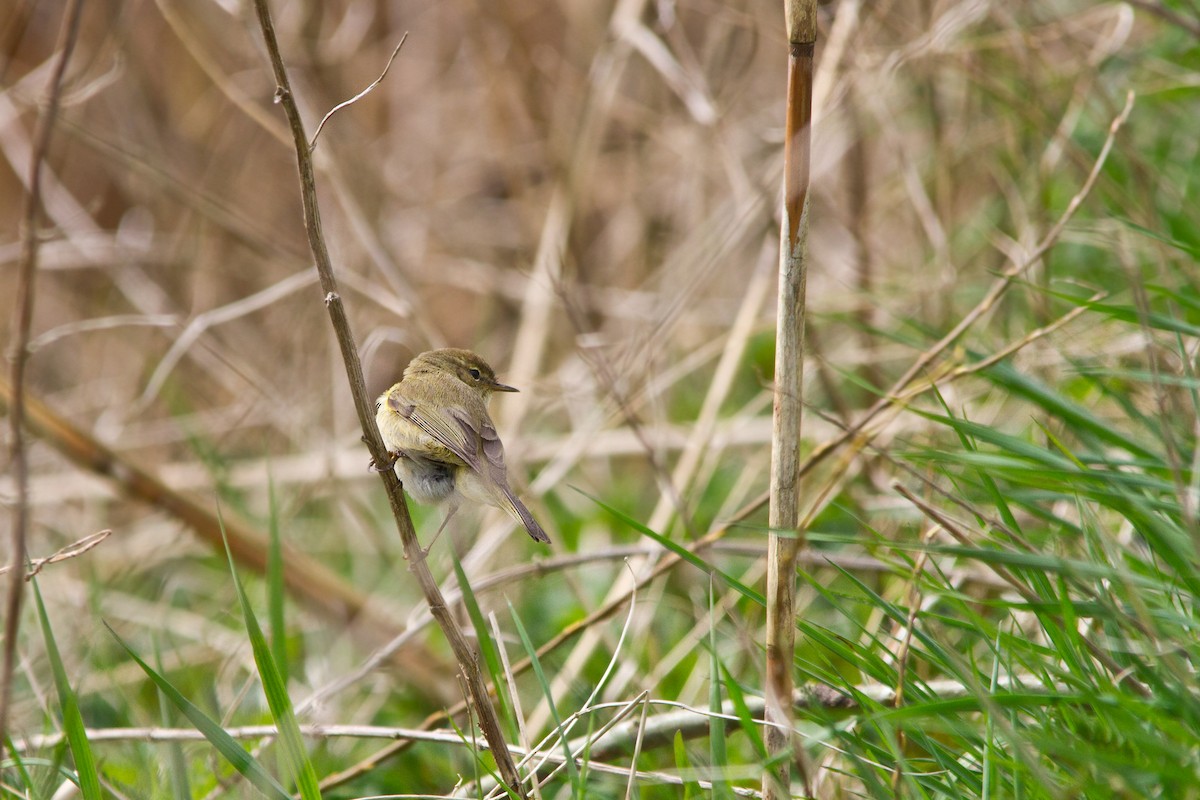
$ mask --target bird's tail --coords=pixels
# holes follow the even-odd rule
[[[501,490],[504,497],[506,509],[515,517],[520,520],[532,538],[537,542],[550,543],[550,539],[543,529],[520,499],[506,486],[502,486]]]

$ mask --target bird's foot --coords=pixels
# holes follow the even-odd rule
[[[446,527],[450,519],[454,514],[458,506],[451,506],[446,516],[427,546],[421,549],[418,539],[417,546],[421,554],[418,560],[423,561],[428,555]]]
[[[425,561],[432,549],[434,542],[430,542],[429,546],[421,547],[418,539],[416,550],[417,554],[410,563],[409,569],[411,569],[414,564]],[[410,560],[407,550],[403,555],[405,560]]]
[[[386,463],[381,465],[373,458],[369,463],[369,469],[375,472],[382,473],[390,471],[394,466],[396,462],[401,456],[398,452],[387,451]]]

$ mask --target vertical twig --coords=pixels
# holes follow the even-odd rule
[[[29,190],[24,199],[21,223],[21,248],[12,336],[11,371],[13,398],[9,411],[12,467],[17,491],[12,532],[12,555],[5,617],[3,665],[0,675],[0,756],[8,739],[7,728],[24,583],[28,513],[28,469],[23,438],[24,416],[24,383],[35,293],[34,288],[39,243],[37,229],[41,200],[41,167],[46,155],[59,106],[63,77],[77,38],[82,0],[68,0],[56,44],[57,59],[48,82],[45,104],[37,123],[30,161]]]
[[[376,464],[388,463],[386,450],[375,423],[373,405],[368,397],[356,344],[346,315],[322,232],[311,152],[300,114],[291,92],[289,79],[280,53],[267,0],[255,0],[256,11],[277,84],[276,99],[283,105],[293,137],[299,172],[306,230],[325,297],[325,301],[341,352],[355,407],[370,455]],[[475,650],[470,646],[450,611],[428,567],[414,529],[400,482],[392,469],[380,472],[388,496],[410,569],[420,585],[433,616],[441,628],[455,656],[472,705],[479,717],[478,722],[504,781],[518,796],[525,797],[525,789],[502,732],[496,712],[487,691]]]
[[[792,750],[792,670],[795,635],[794,593],[797,555],[804,539],[799,527],[800,438],[802,410],[804,322],[809,199],[808,195],[814,50],[817,31],[816,0],[785,0],[785,15],[789,46],[785,141],[784,213],[782,222],[777,327],[769,523],[766,652],[766,714],[768,751],[773,757],[784,756]],[[808,780],[797,748],[797,758],[781,757],[777,767],[764,772],[763,791],[765,800],[779,800],[790,795],[791,766],[794,760],[807,786]]]

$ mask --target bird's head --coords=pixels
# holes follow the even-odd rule
[[[405,371],[405,376],[427,374],[448,374],[457,378],[465,384],[479,391],[485,396],[493,391],[508,392],[517,392],[516,388],[498,382],[492,367],[477,354],[466,349],[446,348],[426,352],[419,355],[412,360]]]

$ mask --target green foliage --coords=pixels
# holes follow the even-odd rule
[[[317,779],[297,722],[284,677],[275,661],[271,646],[260,627],[238,575],[232,554],[226,541],[226,550],[230,571],[234,582],[255,661],[266,697],[283,746],[284,763],[289,773],[293,775],[302,800],[320,800],[321,794],[317,785]]]
[[[112,634],[137,664],[176,708],[193,724],[225,759],[231,765],[264,795],[281,800],[291,796],[262,766],[252,755],[247,752],[224,729],[219,722],[208,716],[182,694],[164,677],[146,663],[110,628]]]
[[[57,692],[62,725],[75,765],[75,772],[70,779],[78,785],[85,800],[101,800],[102,795],[95,757],[93,753],[75,691],[72,687],[59,651],[38,583],[35,579],[32,583],[32,589],[47,655]],[[28,776],[21,765],[20,769],[28,787]]]
[[[516,631],[527,654],[530,659],[534,674],[543,693],[555,724],[555,729],[558,733],[566,767],[567,774],[573,797],[579,798],[583,791],[579,770],[569,744],[566,730],[548,679],[532,642],[515,609],[510,604],[510,611]]]
[[[822,6],[822,32],[850,35],[817,70],[823,84],[813,172],[803,454],[818,454],[799,487],[810,522],[797,579],[796,743],[827,798],[1200,798],[1200,474],[1200,334],[1196,35],[1163,12],[1195,22],[1195,4],[926,4]],[[766,509],[750,505],[768,486],[774,326],[770,307],[746,301],[749,275],[777,244],[781,63],[778,7],[650,4],[636,23],[571,17],[549,3],[518,19],[488,6],[502,24],[465,24],[455,4],[433,5],[418,70],[400,60],[380,91],[336,115],[319,144],[321,192],[339,203],[328,227],[373,392],[382,389],[428,341],[472,345],[500,367],[533,362],[534,375],[496,411],[514,479],[555,541],[549,550],[494,531],[493,519],[465,506],[426,558],[476,647],[508,738],[535,750],[520,768],[546,797],[726,798],[757,790],[770,761],[762,725]],[[76,424],[182,492],[219,501],[268,534],[269,548],[231,560],[191,539],[170,506],[103,496],[37,438],[31,555],[41,556],[103,526],[116,534],[97,550],[45,566],[20,638],[8,758],[0,768],[8,796],[52,798],[68,780],[85,796],[169,797],[288,796],[347,798],[393,794],[484,797],[498,779],[470,710],[439,717],[461,698],[460,673],[409,575],[378,483],[369,472],[301,242],[292,157],[236,94],[269,97],[269,76],[209,74],[259,41],[228,20],[168,19],[169,4],[135,25],[92,26],[90,52],[118,54],[122,81],[101,81],[105,61],[78,66],[81,91],[55,135],[63,175],[45,224],[82,230],[50,231],[35,326],[48,332],[32,363],[31,387]],[[395,44],[378,11],[338,0],[280,23],[292,57],[308,63],[305,103],[317,111],[346,96]],[[1026,259],[1078,193],[1130,88],[1138,97],[1094,188],[1052,245],[907,387],[887,388],[983,299],[1003,272]],[[300,591],[283,553],[312,555],[396,624],[386,635]],[[10,85],[25,86],[44,43],[35,24],[12,58]],[[427,722],[446,737],[376,759],[391,733]],[[299,722],[377,726],[376,735],[300,739]],[[885,395],[891,403],[850,440],[824,451]],[[443,510],[413,506],[426,544]],[[123,489],[121,470],[100,456],[84,462]],[[279,738],[246,740],[236,727],[277,724]],[[713,431],[694,424],[710,397],[721,402]],[[10,93],[25,121],[34,119],[34,90]],[[357,670],[401,629],[404,637],[364,675]],[[739,363],[726,387],[715,366],[727,352]],[[4,198],[23,195],[12,169],[0,177]],[[732,335],[745,301],[754,330]],[[265,633],[247,598],[265,598]],[[132,740],[87,739],[124,728]],[[104,618],[123,638],[95,634]]]

